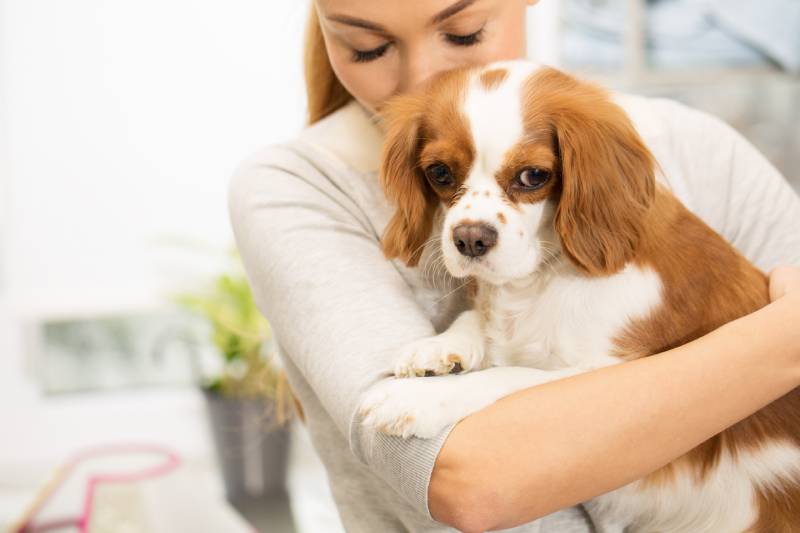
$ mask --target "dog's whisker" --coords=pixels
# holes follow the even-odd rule
[[[431,255],[426,262],[423,274],[426,279],[436,288],[440,288],[439,285],[440,281],[439,278],[440,274],[446,274],[446,271],[440,271],[444,265],[443,260],[443,255],[440,248],[437,248]],[[446,277],[442,276],[442,285],[446,281]]]
[[[441,253],[436,257],[435,270],[436,275],[441,277],[442,282],[448,286],[450,286],[451,277],[449,276],[449,272],[447,269],[443,253]]]
[[[438,237],[439,236],[433,236],[431,237],[430,237],[426,240],[420,245],[416,248],[414,249],[410,255],[413,256],[420,252],[420,251],[424,251],[424,248],[435,241]]]
[[[433,302],[436,304],[440,303],[443,300],[448,297],[452,294],[466,286],[469,282],[469,281],[468,277],[464,282],[441,297]]]

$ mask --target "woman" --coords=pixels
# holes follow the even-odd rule
[[[287,377],[303,408],[311,437],[328,471],[332,490],[346,530],[367,532],[464,530],[479,531],[520,526],[514,531],[591,532],[591,517],[577,504],[651,472],[800,384],[800,299],[799,269],[778,270],[772,275],[773,304],[694,342],[664,354],[519,392],[450,427],[433,439],[401,439],[367,432],[360,424],[355,412],[361,393],[388,375],[401,345],[443,329],[463,307],[462,294],[420,272],[383,259],[378,240],[393,209],[382,196],[376,173],[382,138],[372,116],[391,95],[409,90],[445,69],[525,56],[525,9],[536,0],[371,0],[315,0],[309,25],[306,70],[311,125],[296,141],[257,153],[239,168],[230,186],[230,211],[235,234],[259,308],[271,322],[285,360]],[[800,264],[800,201],[774,168],[734,131],[714,118],[667,101],[643,100],[644,111],[632,120],[666,172],[674,191],[687,205],[765,271],[781,264]]]

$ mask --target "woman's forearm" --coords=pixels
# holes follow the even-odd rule
[[[429,507],[434,518],[469,532],[513,527],[604,493],[640,478],[665,465],[702,442],[800,385],[800,293],[791,293],[759,311],[728,324],[698,340],[665,353],[520,391],[462,420],[453,428],[437,459],[429,485]]]

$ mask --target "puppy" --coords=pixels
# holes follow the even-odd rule
[[[595,368],[655,354],[686,343],[769,303],[767,278],[655,180],[656,163],[623,110],[607,92],[551,68],[517,60],[452,72],[436,78],[424,92],[397,97],[382,112],[387,134],[381,172],[382,186],[397,208],[381,239],[386,256],[411,265],[441,261],[452,276],[473,283],[473,309],[460,315],[445,333],[409,345],[395,368],[396,377],[460,374],[434,379],[388,380],[369,390],[360,404],[364,423],[392,435],[430,437],[449,424],[516,390]],[[590,502],[606,524],[640,532],[784,532],[800,530],[800,392],[794,391],[696,448],[658,472]],[[427,242],[439,233],[438,248],[431,254]],[[410,394],[400,381],[413,382],[420,394]]]

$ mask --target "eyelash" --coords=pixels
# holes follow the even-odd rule
[[[387,42],[379,47],[371,50],[365,51],[357,50],[353,49],[353,61],[358,63],[359,62],[369,62],[379,58],[384,55],[391,43]]]
[[[483,37],[484,29],[483,27],[477,31],[471,34],[465,35],[445,34],[445,39],[452,44],[460,46],[472,46],[480,43]]]
[[[472,46],[480,43],[483,37],[484,28],[482,28],[471,34],[466,35],[444,34],[444,39],[455,46]],[[379,47],[368,51],[353,50],[352,60],[355,62],[369,62],[377,59],[383,56],[391,45],[390,41]]]

